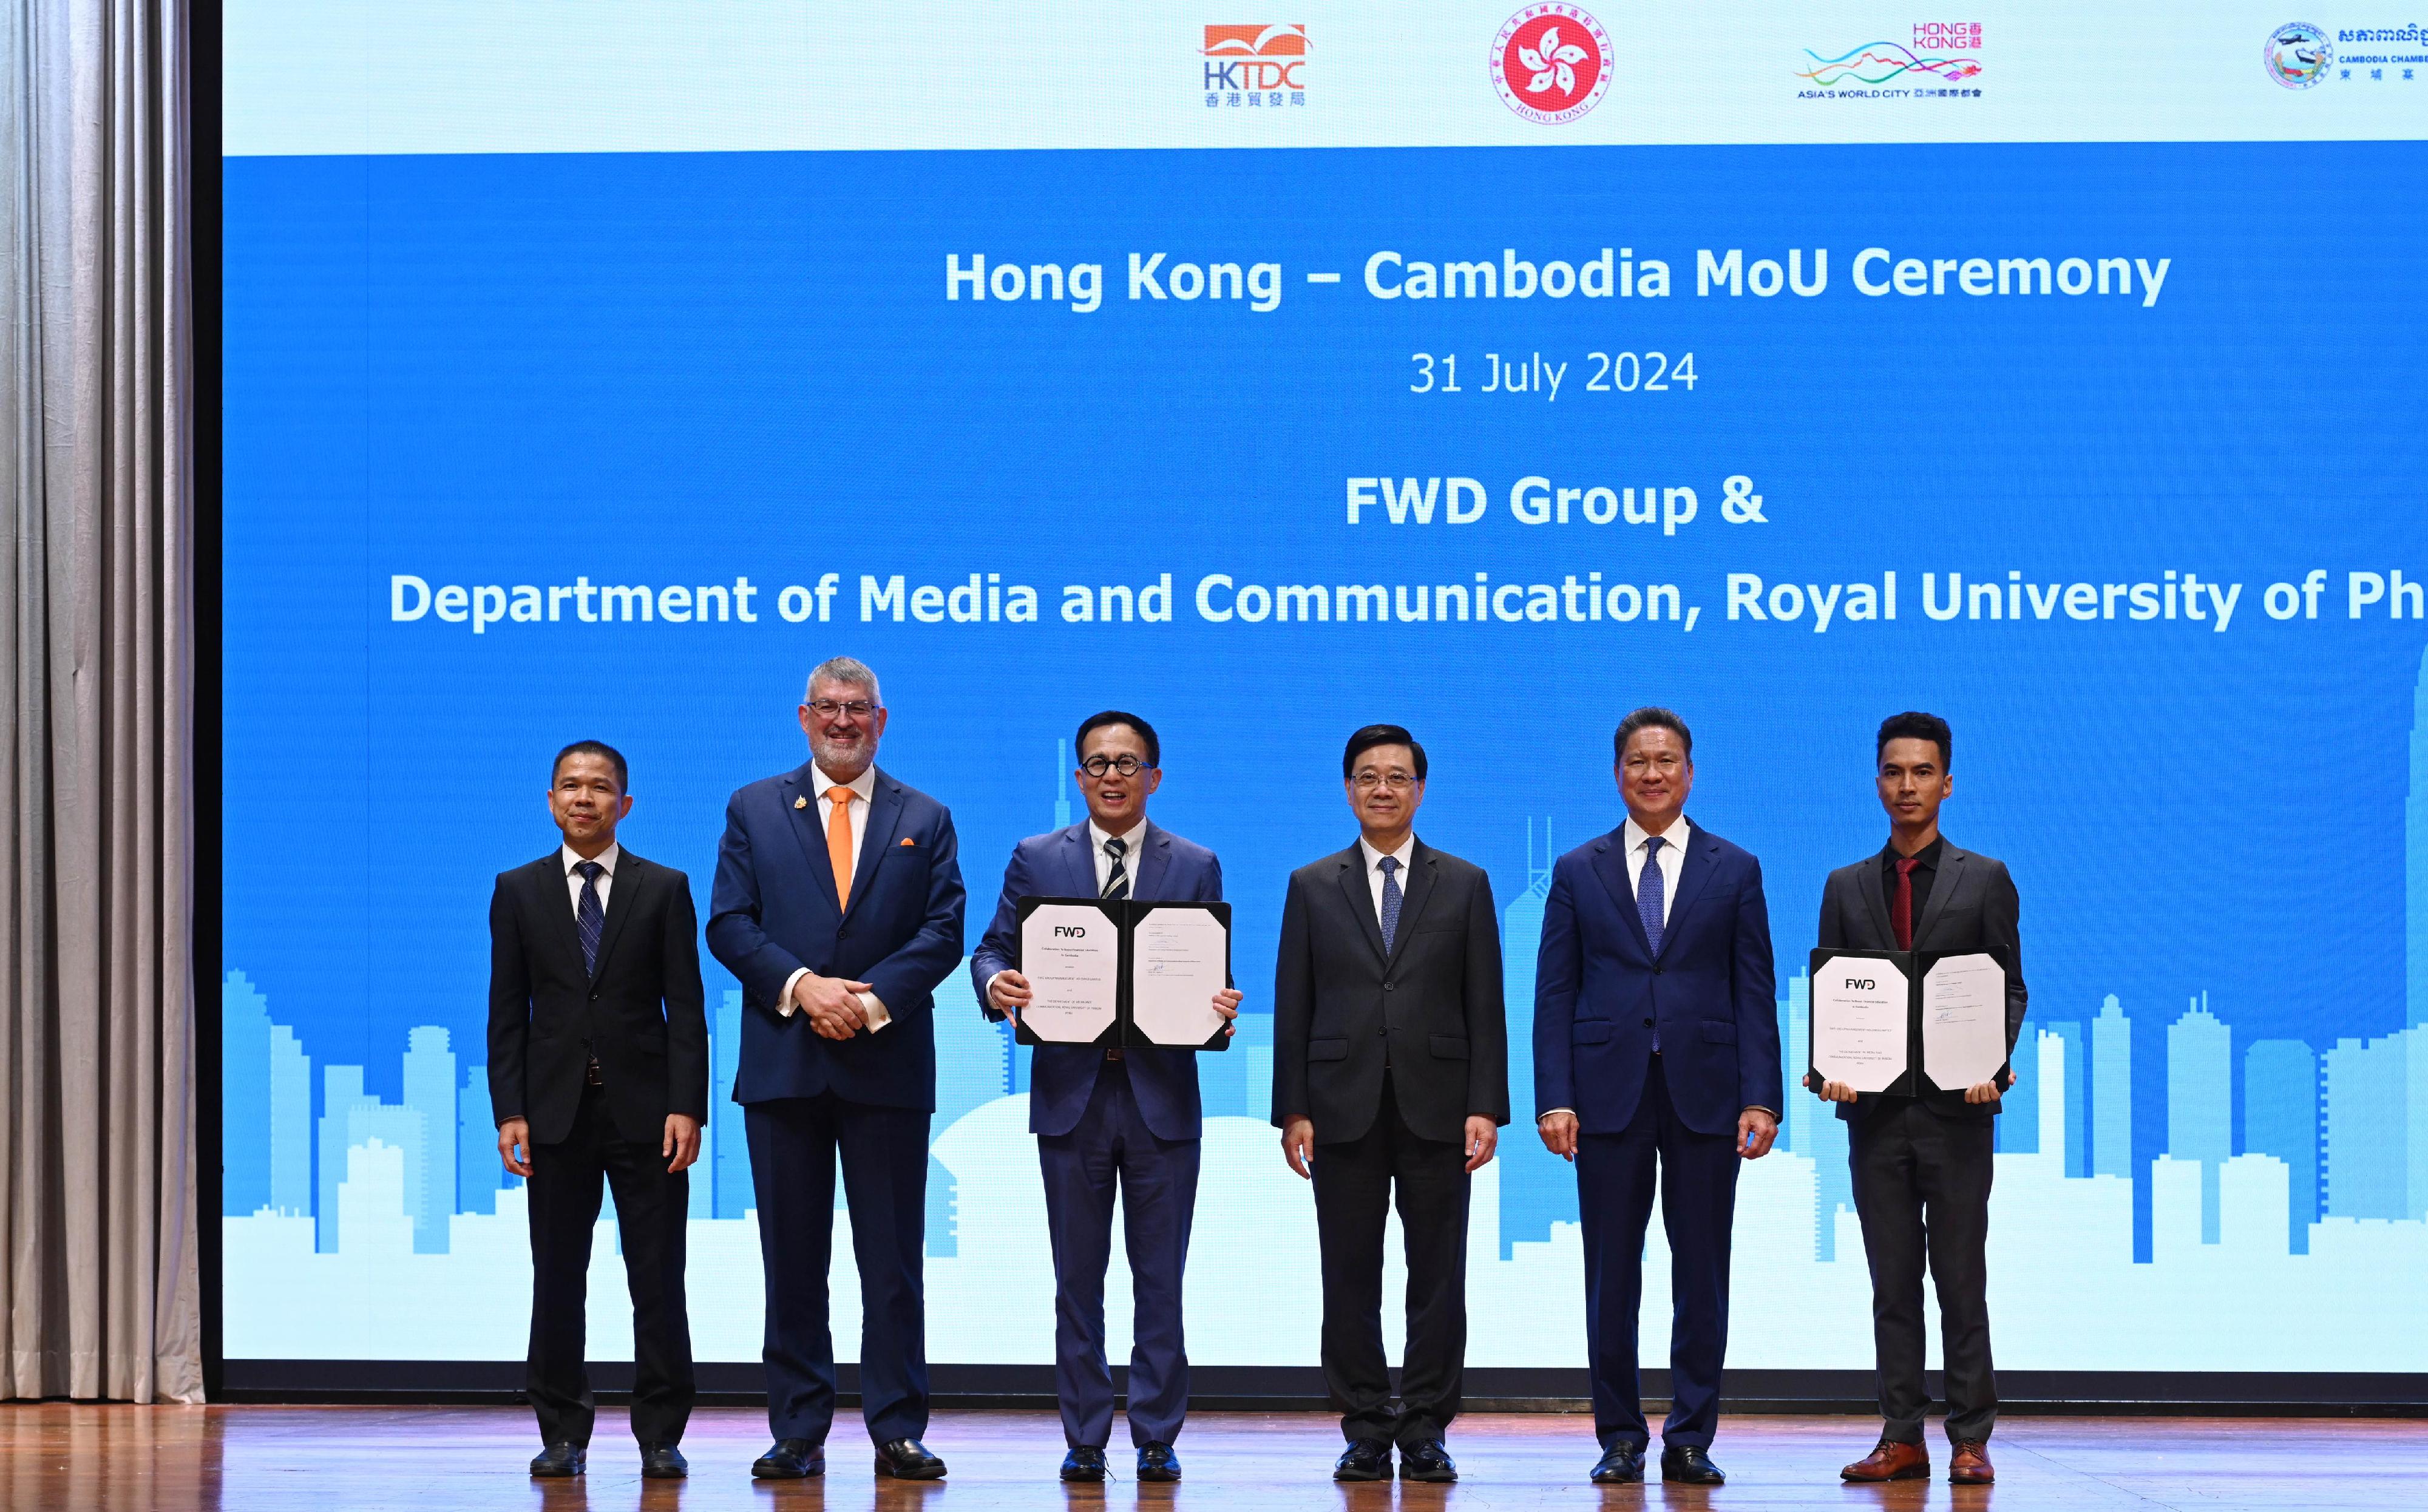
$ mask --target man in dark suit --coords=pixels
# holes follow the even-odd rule
[[[1466,1335],[1465,1274],[1470,1175],[1491,1159],[1509,1111],[1499,923],[1486,873],[1416,839],[1412,826],[1426,791],[1427,755],[1404,728],[1373,724],[1352,735],[1343,757],[1344,791],[1362,833],[1351,848],[1296,869],[1288,884],[1276,970],[1272,1113],[1290,1169],[1313,1181],[1321,1257],[1323,1308],[1321,1353],[1327,1388],[1349,1442],[1333,1473],[1343,1482],[1389,1478],[1396,1443],[1402,1479],[1437,1483],[1457,1479],[1444,1438],[1460,1407]],[[1407,1254],[1406,1339],[1399,1408],[1395,1412],[1381,1324],[1383,1244],[1395,1192]]]
[[[1616,775],[1629,816],[1621,827],[1560,858],[1547,896],[1538,963],[1534,1032],[1538,1131],[1548,1148],[1577,1165],[1586,1277],[1589,1365],[1600,1456],[1591,1479],[1603,1484],[1641,1481],[1649,1431],[1641,1407],[1637,1351],[1642,1248],[1657,1185],[1672,1264],[1671,1410],[1664,1426],[1663,1480],[1710,1486],[1726,1478],[1711,1458],[1725,1354],[1734,1190],[1741,1160],[1765,1156],[1775,1140],[1781,1088],[1771,944],[1760,864],[1752,855],[1683,817],[1694,777],[1691,731],[1672,711],[1647,707],[1630,714],[1615,731]]]
[[[684,1289],[689,1167],[697,1160],[708,1093],[707,1041],[693,900],[686,876],[620,847],[615,831],[632,806],[625,758],[606,744],[581,740],[557,754],[548,800],[564,843],[548,856],[498,876],[490,911],[492,962],[487,1036],[489,1083],[500,1155],[508,1171],[526,1178],[534,1290],[525,1387],[546,1444],[530,1473],[549,1478],[582,1473],[596,1413],[584,1362],[586,1280],[603,1182],[612,1187],[634,1314],[635,1375],[631,1418],[648,1478],[681,1478],[688,1471],[679,1447],[696,1394]]]
[[[875,674],[860,661],[837,656],[813,670],[797,716],[812,758],[798,768],[740,788],[729,802],[707,931],[711,950],[743,985],[746,1006],[734,1100],[744,1105],[766,1280],[764,1357],[774,1444],[752,1467],[758,1478],[796,1478],[822,1472],[836,1393],[828,1288],[839,1151],[863,1301],[860,1384],[879,1476],[939,1479],[945,1466],[921,1443],[930,1405],[924,1341],[923,1248],[929,1126],[937,1086],[931,992],[960,961],[964,900],[952,818],[945,807],[873,764],[887,720]]]
[[[1057,1280],[1056,1355],[1058,1397],[1068,1447],[1059,1473],[1062,1481],[1102,1483],[1115,1395],[1105,1347],[1104,1291],[1117,1185],[1133,1275],[1135,1316],[1127,1389],[1128,1416],[1140,1482],[1177,1482],[1182,1471],[1173,1446],[1185,1418],[1189,1393],[1181,1295],[1200,1164],[1201,1104],[1194,1050],[1040,1044],[1032,1052],[1028,1126],[1038,1137]],[[1027,1007],[1033,993],[1019,966],[1018,904],[1023,896],[1220,902],[1222,872],[1214,853],[1147,821],[1146,801],[1160,784],[1159,740],[1149,723],[1135,715],[1107,710],[1081,723],[1075,745],[1082,759],[1076,776],[1090,814],[1085,822],[1020,842],[1007,867],[999,907],[972,961],[972,978],[988,1018],[999,1021]],[[1241,994],[1227,989],[1213,997],[1214,1011],[1234,1018]]]
[[[1876,1450],[1841,1471],[1850,1481],[1928,1478],[1923,1274],[1928,1263],[1941,1308],[1952,1483],[1986,1485],[1995,1477],[1985,1445],[1997,1414],[1986,1295],[1986,1237],[1993,1168],[1993,1119],[2014,1076],[1917,1095],[1858,1094],[1843,1082],[1822,1082],[1814,1088],[1847,1124],[1853,1192],[1873,1280],[1875,1332],[1883,1432]],[[2010,1053],[2026,1016],[2027,997],[2021,963],[2018,893],[2003,863],[1945,843],[1938,829],[1941,805],[1952,791],[1952,732],[1937,715],[1909,711],[1882,722],[1876,742],[1876,786],[1892,830],[1883,850],[1831,873],[1824,889],[1817,942],[1822,948],[1920,950],[1937,953],[1995,952],[2005,958],[2007,1045]]]

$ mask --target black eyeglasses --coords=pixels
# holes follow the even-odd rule
[[[1081,762],[1081,769],[1092,777],[1101,778],[1111,772],[1116,772],[1124,777],[1132,777],[1147,767],[1148,764],[1132,755],[1124,754],[1117,758],[1111,758],[1099,754]]]
[[[808,701],[807,707],[822,718],[830,718],[840,712],[856,720],[868,718],[878,706],[871,700],[840,701],[829,698],[815,698]]]

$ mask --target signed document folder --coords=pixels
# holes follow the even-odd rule
[[[1034,993],[1030,1005],[1016,1016],[1018,1043],[1224,1050],[1231,1039],[1211,999],[1230,985],[1230,912],[1228,904],[1027,896],[1017,901],[1020,968]]]
[[[1810,1069],[1820,1080],[1844,1082],[1859,1093],[1923,1095],[1934,1093],[1961,1094],[1968,1086],[2003,1077],[2009,1055],[2006,1038],[2006,969],[1995,951],[1948,953],[1813,949],[1810,959]]]

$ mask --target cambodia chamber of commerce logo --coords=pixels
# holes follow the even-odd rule
[[[1304,106],[1303,71],[1310,44],[1304,24],[1206,25],[1202,50],[1206,104],[1210,107],[1284,107]]]
[[[1494,40],[1489,67],[1496,89],[1506,105],[1522,118],[1543,124],[1564,123],[1590,111],[1609,90],[1613,54],[1611,42],[1598,20],[1578,7],[1563,3],[1528,6],[1510,18]]]
[[[2306,90],[2322,81],[2333,62],[2333,47],[2322,28],[2307,23],[2292,23],[2280,27],[2269,37],[2263,55],[2269,75],[2282,87],[2292,90]]]

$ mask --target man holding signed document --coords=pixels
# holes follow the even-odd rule
[[[1853,1192],[1873,1279],[1875,1327],[1883,1432],[1877,1448],[1841,1473],[1854,1482],[1928,1478],[1922,1277],[1927,1257],[1942,1312],[1952,1482],[1978,1485],[1994,1479],[1986,1446],[1997,1412],[1986,1299],[1986,1234],[1993,1165],[1993,1118],[2015,1077],[2000,1061],[2019,1034],[2027,1003],[2020,959],[2018,894],[2004,863],[1945,843],[1937,820],[1950,792],[1951,731],[1939,716],[1909,711],[1883,721],[1876,743],[1876,782],[1892,829],[1884,850],[1829,875],[1820,911],[1813,986],[1815,1069],[1808,1082],[1847,1122]],[[1927,981],[1951,967],[1996,994],[1999,985],[1985,958],[2003,971],[2003,1002],[1965,987],[1924,998],[1926,1014],[1942,1022],[1925,1027],[1920,1081],[1901,1055],[1868,1053],[1852,1034],[1825,1036],[1826,998],[1844,988],[1853,1023],[1866,1006],[1851,996],[1891,977],[1888,970],[1818,969],[1822,957],[1833,950],[1918,953]],[[1882,1005],[1904,1024],[1902,995]],[[1859,1091],[1855,1081],[1888,1082],[1891,1090]]]
[[[970,967],[989,1019],[1034,1013],[1055,1043],[1038,1043],[1033,1052],[1029,1127],[1038,1139],[1057,1283],[1056,1389],[1068,1447],[1059,1473],[1066,1482],[1103,1483],[1114,1397],[1105,1343],[1104,1290],[1117,1184],[1123,1205],[1136,1306],[1128,1385],[1128,1417],[1140,1481],[1173,1482],[1182,1477],[1173,1445],[1186,1413],[1189,1387],[1183,1334],[1182,1287],[1200,1164],[1201,1106],[1195,1049],[1112,1042],[1124,1036],[1097,1029],[1084,1044],[1064,1037],[1070,1020],[1095,1030],[1085,1011],[1053,1001],[1061,969],[1024,957],[1024,926],[1041,899],[1220,904],[1221,866],[1213,852],[1147,822],[1145,806],[1161,782],[1159,739],[1149,722],[1135,715],[1107,710],[1083,721],[1077,732],[1078,781],[1090,814],[1085,822],[1020,842],[1007,867],[1000,904]],[[1242,995],[1228,986],[1226,950],[1206,997],[1191,1000],[1211,1023],[1227,1034]],[[1069,909],[1080,941],[1119,940],[1100,909]],[[1146,967],[1177,966],[1169,947]],[[1189,940],[1187,926],[1165,926],[1173,942]],[[1106,994],[1101,1012],[1112,1023],[1113,995]]]

